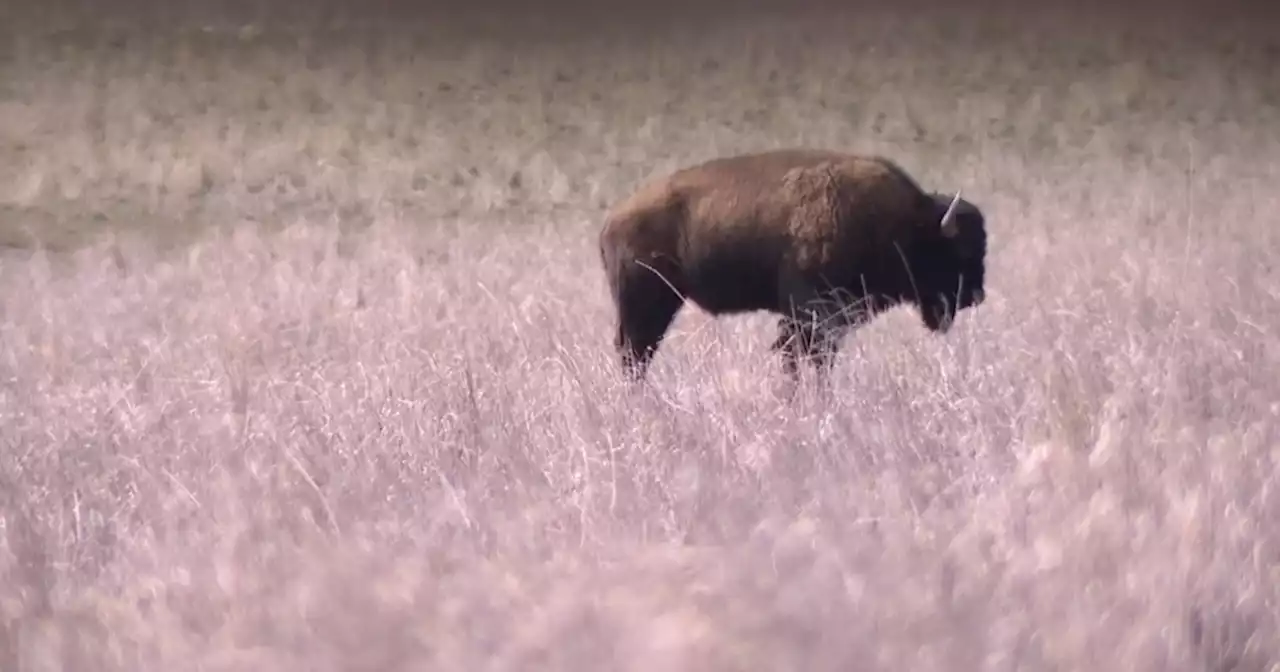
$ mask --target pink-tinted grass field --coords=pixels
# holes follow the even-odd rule
[[[0,262],[0,670],[1011,670],[1272,671],[1280,668],[1280,191],[1280,80],[1272,69],[1276,40],[1264,20],[1166,15],[1148,21],[1052,10],[1036,17],[969,10],[814,10],[590,27],[546,16],[449,23],[355,12],[247,18],[217,12],[102,16],[56,8],[11,22],[0,80],[0,235],[10,247]],[[603,208],[647,176],[713,156],[793,144],[885,153],[939,191],[960,189],[987,212],[991,238],[987,301],[938,338],[902,308],[846,340],[829,397],[784,398],[769,316],[714,320],[687,308],[657,357],[649,389],[628,392],[612,352],[613,318],[594,245]]]

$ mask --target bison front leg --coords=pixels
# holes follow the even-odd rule
[[[795,320],[789,317],[783,317],[778,320],[778,335],[771,346],[771,350],[778,352],[781,358],[783,371],[789,378],[794,379],[798,374],[798,365],[799,351],[802,347],[799,327]]]
[[[799,376],[799,363],[801,358],[814,368],[820,385],[825,385],[839,348],[843,330],[841,325],[826,323],[816,316],[811,315],[804,317],[784,317],[779,320],[778,336],[770,348],[780,353],[784,373],[793,381],[797,381]]]
[[[782,355],[784,371],[792,382],[798,382],[799,362],[802,358],[814,367],[819,387],[825,387],[842,339],[845,333],[857,320],[856,313],[850,313],[840,294],[818,279],[798,271],[782,274],[779,287],[779,307],[782,318],[779,322],[779,335],[772,347]]]

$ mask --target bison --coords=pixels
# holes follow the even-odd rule
[[[829,370],[843,334],[897,304],[914,304],[930,331],[947,333],[958,311],[983,302],[986,241],[984,214],[957,191],[954,197],[923,190],[902,168],[886,158],[807,149],[788,149],[722,158],[685,168],[644,185],[609,211],[599,237],[599,251],[618,320],[615,342],[625,374],[633,381],[641,380],[679,309],[689,300],[714,316],[765,310],[780,315],[777,339],[770,348],[781,353],[784,370],[794,379],[800,357],[810,362],[822,375]]]

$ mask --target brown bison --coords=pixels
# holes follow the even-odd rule
[[[945,334],[960,309],[980,304],[984,298],[985,222],[980,209],[963,199],[925,191],[896,164],[886,159],[815,150],[790,149],[717,159],[681,170],[645,185],[610,211],[599,237],[599,250],[617,313],[616,346],[629,379],[641,380],[672,321],[687,299],[714,316],[763,310],[780,314],[779,335],[771,348],[781,351],[785,371],[794,379],[802,355],[823,375],[830,367],[844,332],[903,302],[916,305],[927,328]]]

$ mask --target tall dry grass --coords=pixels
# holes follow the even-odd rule
[[[16,245],[31,233],[67,251],[14,251],[0,262],[0,670],[1275,670],[1280,662],[1280,497],[1276,485],[1280,422],[1280,271],[1274,262],[1278,107],[1259,26],[1222,26],[1185,42],[1191,23],[1112,24],[1085,16],[1020,17],[940,10],[930,14],[830,12],[648,30],[476,25],[470,39],[429,22],[193,26],[80,25],[56,11],[33,22],[62,28],[13,36],[4,74],[5,230]],[[601,208],[647,174],[717,154],[792,143],[886,152],[941,191],[960,187],[988,212],[991,229],[989,300],[942,338],[927,335],[909,309],[889,314],[848,340],[828,398],[780,399],[766,316],[713,321],[688,309],[656,360],[651,389],[626,391],[610,348],[613,324],[593,245]]]

